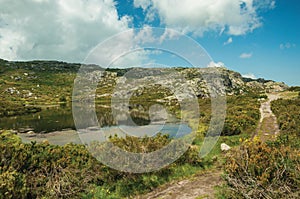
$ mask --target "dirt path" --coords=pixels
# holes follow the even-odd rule
[[[201,198],[210,199],[214,198],[214,187],[217,185],[221,185],[222,181],[221,176],[221,171],[212,171],[201,174],[196,174],[193,178],[180,181],[176,182],[169,183],[164,185],[145,195],[136,197],[136,199],[190,199]]]
[[[273,113],[271,109],[271,102],[280,98],[280,95],[278,94],[268,94],[268,100],[261,103],[260,112],[261,118],[256,132],[255,135],[258,135],[263,141],[270,140],[274,139],[279,132],[279,128],[277,122],[276,116]]]
[[[192,179],[188,179],[180,181],[172,182],[164,185],[145,195],[137,196],[136,199],[190,199],[201,198],[209,199],[214,198],[214,186],[222,184],[222,180],[221,176],[222,172],[218,170],[216,170],[200,174],[195,175]],[[279,129],[276,117],[273,113],[271,109],[271,102],[280,98],[280,94],[268,94],[268,100],[261,103],[260,112],[261,116],[259,124],[256,132],[253,137],[258,134],[263,141],[273,139],[279,133]]]

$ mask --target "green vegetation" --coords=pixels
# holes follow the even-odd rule
[[[279,126],[281,133],[275,141],[268,141],[264,143],[257,137],[250,141],[248,140],[244,141],[241,146],[233,150],[228,154],[225,165],[225,179],[227,183],[221,189],[219,197],[222,198],[297,198],[300,194],[300,153],[299,124],[300,120],[299,116],[300,106],[300,100],[298,99],[290,100],[280,99],[272,102],[272,110],[278,119]]]
[[[211,99],[198,99],[200,112],[199,125],[196,138],[185,154],[175,162],[159,171],[141,174],[126,173],[114,170],[98,162],[87,150],[83,145],[68,144],[64,146],[54,146],[46,142],[40,143],[22,143],[19,137],[8,131],[0,131],[0,198],[122,198],[148,192],[161,185],[170,181],[189,177],[205,169],[218,168],[225,163],[225,179],[227,183],[220,191],[220,198],[279,198],[285,196],[293,197],[299,194],[300,180],[300,159],[299,123],[300,99],[296,99],[300,90],[297,86],[284,94],[288,97],[294,96],[295,100],[278,100],[272,103],[272,109],[277,117],[281,133],[277,140],[264,143],[257,139],[249,141],[259,122],[259,114],[260,100],[268,98],[259,87],[254,93],[247,89],[242,90],[244,94],[227,96],[227,112],[223,131],[217,143],[209,155],[202,159],[197,156],[207,131],[211,117]],[[60,62],[7,62],[0,59],[0,96],[2,100],[0,106],[0,117],[20,115],[41,111],[40,106],[47,105],[66,105],[71,102],[72,86],[80,65]],[[172,95],[171,91],[159,85],[149,85],[149,87],[135,90],[130,101],[130,107],[131,115],[147,124],[149,120],[148,110],[151,105],[159,103],[167,107],[169,111],[178,115],[187,113],[180,113],[177,99],[165,99]],[[150,138],[138,138],[129,136],[125,138],[111,137],[111,143],[125,150],[137,153],[146,153],[157,150],[172,141],[168,135],[160,135]],[[124,75],[128,70],[114,69],[108,69],[113,73],[104,78],[98,85],[96,92],[96,102],[110,101],[116,83],[115,77]],[[104,110],[111,107],[103,107],[97,102],[96,109],[98,115],[104,115],[108,121],[99,121],[104,125],[113,125],[113,116]],[[220,143],[225,143],[234,148],[225,158],[220,148]],[[190,71],[188,78],[193,78],[198,76]],[[240,92],[240,87],[233,87],[236,94]],[[233,86],[233,82],[227,77],[227,84]],[[178,71],[184,71],[184,68],[177,68]]]
[[[19,115],[23,115],[27,114],[34,113],[41,111],[41,109],[40,107],[30,106],[26,106],[23,104],[18,103],[14,102],[6,102],[2,101],[0,105],[0,117],[6,117]]]
[[[226,117],[223,130],[221,134],[223,136],[242,135],[246,135],[250,136],[256,128],[260,117],[259,109],[260,105],[258,99],[262,98],[260,96],[252,93],[236,96],[228,96],[227,98]],[[210,99],[199,99],[198,102],[199,102],[200,116],[199,121],[202,126],[204,125],[208,127],[211,117],[211,104]],[[207,130],[207,128],[204,129]]]
[[[20,107],[27,105],[35,105],[35,106],[51,104],[58,104],[61,102],[70,101],[71,99],[72,87],[76,73],[80,65],[76,64],[69,64],[62,62],[33,61],[31,62],[7,62],[3,60],[0,63],[0,87],[1,105],[6,106],[6,112],[13,110],[9,103],[12,102]],[[19,111],[15,114],[24,114]]]
[[[202,111],[200,119],[201,127],[198,138],[185,154],[179,159],[167,167],[159,171],[142,174],[134,174],[121,172],[111,169],[95,160],[83,145],[68,144],[64,146],[56,146],[50,145],[46,142],[38,144],[36,143],[24,144],[17,136],[5,131],[1,132],[0,149],[1,152],[0,177],[3,182],[0,188],[0,192],[7,198],[39,198],[43,197],[50,198],[55,198],[59,197],[68,198],[119,198],[147,192],[160,185],[170,181],[187,177],[192,175],[204,169],[220,165],[223,161],[222,155],[219,145],[224,142],[232,146],[240,144],[239,140],[242,136],[243,140],[251,136],[247,131],[242,130],[240,135],[232,136],[225,136],[221,137],[211,153],[205,159],[199,159],[198,154],[206,129],[203,124],[207,125],[210,118],[210,100],[204,99],[199,99],[199,103]],[[125,150],[136,152],[150,152],[158,149],[170,142],[170,138],[166,135],[157,135],[157,137],[140,139],[131,137],[122,138],[112,137],[111,140],[114,144]],[[257,111],[257,101],[253,96],[235,97],[231,96],[229,99],[228,111],[233,114],[228,116],[232,120],[237,117],[244,117]],[[244,129],[252,127],[255,123],[248,122]],[[236,110],[234,104],[240,104],[240,108]],[[245,107],[247,100],[249,104]]]
[[[286,91],[281,93],[280,92],[280,97],[283,99],[294,99],[299,98],[299,96],[300,92],[292,91]]]
[[[298,86],[293,86],[289,88],[288,91],[299,92],[300,92],[300,87]]]
[[[252,141],[248,141],[244,143],[239,147],[231,152],[227,159],[225,166],[225,170],[226,174],[225,177],[228,186],[224,194],[228,198],[296,198],[300,193],[299,186],[300,188],[300,162],[299,147],[298,149],[282,145],[280,139],[272,143],[263,143],[259,139]]]
[[[0,197],[9,198],[56,198],[60,197],[65,198],[100,198],[104,196],[107,198],[118,198],[148,191],[155,187],[168,181],[190,175],[204,168],[204,165],[209,166],[209,164],[198,158],[198,147],[192,147],[179,159],[175,162],[167,167],[159,171],[143,174],[134,174],[121,172],[111,169],[95,160],[83,145],[68,144],[64,146],[58,146],[50,145],[46,142],[40,144],[34,143],[26,144],[21,142],[20,138],[6,131],[0,132],[0,149],[1,153],[0,174],[1,183],[0,188]],[[137,145],[142,146],[134,149],[139,152],[141,148],[147,151],[155,150],[163,144],[169,142],[168,136],[159,135],[155,138],[143,138],[148,140],[141,140],[128,137],[123,139],[119,138],[112,138],[112,141],[123,148],[128,146],[127,142],[133,143],[132,147]]]
[[[248,94],[244,96],[240,95],[241,96],[232,96],[227,98],[227,118],[226,118],[222,135],[226,135],[228,136],[233,135],[237,135],[243,133],[250,134],[254,131],[257,126],[260,116],[259,110],[260,104],[261,103],[257,100],[262,96],[258,95],[252,94]]]
[[[295,147],[296,148],[300,148],[300,143],[299,139],[300,135],[300,119],[299,115],[300,109],[300,99],[280,99],[273,102],[272,103],[272,110],[276,116],[277,117],[277,121],[281,132],[280,139],[286,145],[291,145]]]

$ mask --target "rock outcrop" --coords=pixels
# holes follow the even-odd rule
[[[87,84],[82,86],[82,90],[89,90],[89,86],[95,83],[101,86],[107,90],[114,90],[114,93],[96,93],[100,96],[105,95],[113,95],[114,97],[135,96],[140,96],[147,92],[152,87],[157,89],[151,89],[152,92],[156,92],[158,100],[172,100],[176,98],[180,100],[193,97],[200,97],[205,98],[217,95],[228,95],[241,94],[253,91],[257,91],[263,93],[276,92],[285,90],[289,87],[283,83],[280,83],[269,80],[245,78],[239,73],[229,70],[224,67],[192,68],[134,68],[118,69],[114,68],[104,69],[96,65],[85,65],[53,61],[8,62],[10,61],[0,60],[0,71],[5,72],[8,68],[13,69],[27,70],[18,76],[11,76],[12,80],[19,81],[23,79],[38,79],[36,73],[43,71],[48,71],[52,73],[60,73],[65,72],[74,74],[81,70],[83,65],[85,69],[81,80]],[[10,87],[5,91],[12,94],[18,92],[16,88]],[[170,94],[165,94],[167,90]],[[108,88],[116,88],[117,89],[110,89]]]

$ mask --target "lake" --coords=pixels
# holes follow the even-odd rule
[[[71,142],[81,144],[83,139],[85,143],[95,140],[96,137],[98,141],[104,141],[111,135],[117,134],[118,136],[123,137],[127,135],[140,137],[147,136],[153,136],[158,133],[167,134],[175,138],[180,137],[191,132],[191,128],[186,124],[182,124],[173,118],[173,119],[164,124],[159,122],[157,123],[151,123],[149,119],[144,113],[131,115],[132,120],[128,121],[116,122],[113,118],[110,107],[104,106],[97,107],[97,115],[100,127],[92,127],[85,129],[79,129],[77,133],[73,118],[71,107],[65,106],[67,107],[56,107],[46,108],[38,113],[12,117],[0,118],[0,129],[10,129],[18,131],[20,136],[24,142],[36,141],[40,142],[44,140],[48,140],[52,144],[62,145]],[[27,131],[32,131],[36,134],[28,134]],[[136,125],[134,126],[129,122],[133,121]]]

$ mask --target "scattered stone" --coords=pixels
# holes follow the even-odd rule
[[[22,79],[19,75],[18,77],[15,77],[15,80],[18,81]]]
[[[94,127],[88,127],[87,130],[90,131],[96,131],[100,130],[100,128],[96,126]]]
[[[164,123],[168,118],[168,114],[164,108],[163,106],[159,105],[152,105],[149,109],[149,113],[151,121],[157,123]]]
[[[62,131],[71,131],[73,129],[71,128],[64,128],[66,129],[62,129]]]
[[[31,128],[19,128],[18,131],[20,133],[26,133],[30,131],[31,131],[35,130]]]
[[[32,131],[29,131],[26,133],[28,137],[35,137],[36,135],[36,133]]]
[[[7,92],[11,94],[15,94],[13,93],[20,94],[20,92],[14,87],[9,87],[11,88],[6,89],[6,93]]]
[[[230,150],[231,148],[231,147],[224,143],[222,143],[221,146],[221,151],[225,152]]]
[[[14,130],[10,130],[11,133],[17,135],[18,131]]]

